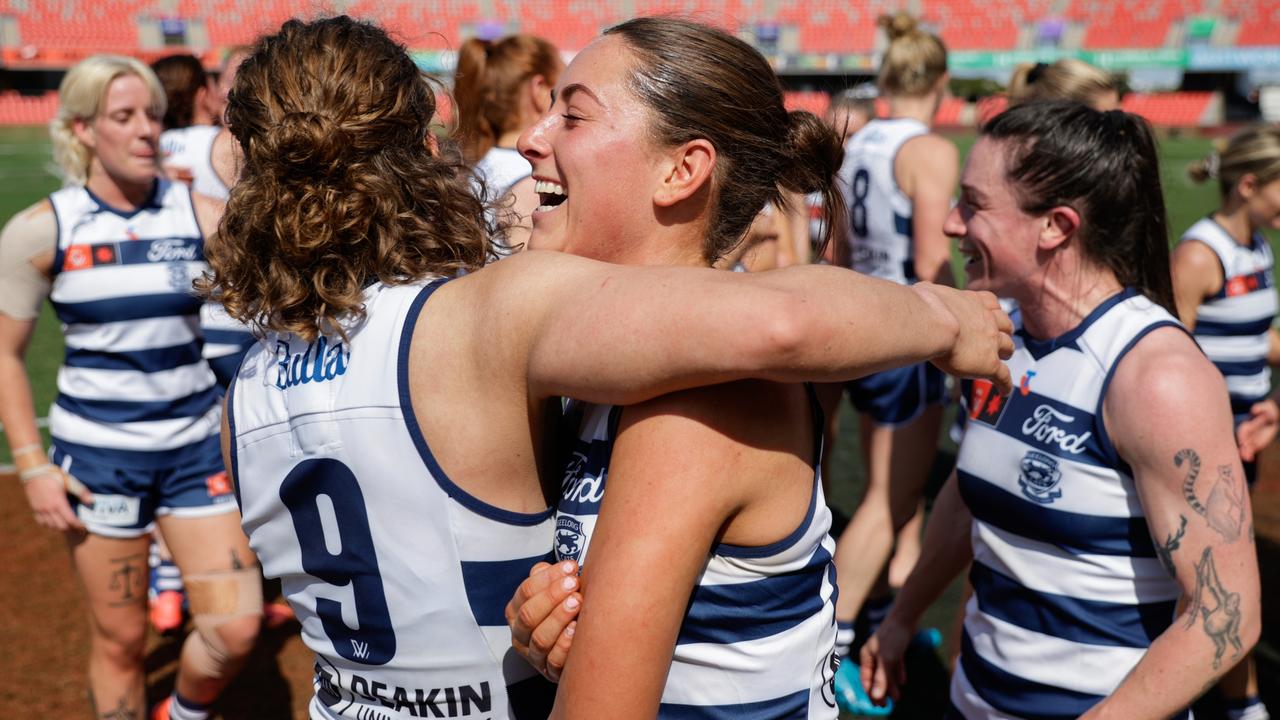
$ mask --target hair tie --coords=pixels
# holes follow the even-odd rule
[[[1210,179],[1219,179],[1221,159],[1220,155],[1216,150],[1211,152],[1205,158],[1203,162],[1204,170]]]
[[[1027,77],[1027,83],[1032,84],[1038,81],[1044,72],[1048,67],[1047,63],[1037,62],[1028,74]]]

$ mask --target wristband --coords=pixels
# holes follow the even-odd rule
[[[31,443],[11,450],[11,454],[15,459],[17,456],[39,451],[43,451],[43,446],[39,443]]]
[[[23,470],[19,472],[19,479],[24,485],[35,478],[55,472],[59,470],[58,466],[48,463],[46,463]]]

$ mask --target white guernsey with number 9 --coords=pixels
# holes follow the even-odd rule
[[[551,512],[529,515],[500,510],[477,501],[452,484],[437,465],[418,428],[408,399],[407,366],[409,332],[436,284],[388,288],[377,283],[366,290],[367,319],[347,332],[350,337],[324,336],[309,344],[294,336],[272,335],[248,354],[229,399],[230,423],[235,440],[233,456],[245,529],[268,577],[278,577],[301,622],[304,641],[316,654],[312,718],[364,717],[375,718],[443,717],[496,719],[516,716],[508,711],[508,690],[527,706],[527,694],[549,691],[544,681],[512,653],[502,606],[534,563],[545,558],[551,545]]]

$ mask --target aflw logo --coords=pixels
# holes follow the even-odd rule
[[[367,642],[362,642],[354,639],[350,639],[355,657],[361,660],[367,659],[369,654],[369,646]]]

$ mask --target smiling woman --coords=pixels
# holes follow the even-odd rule
[[[261,583],[218,457],[218,395],[195,328],[200,304],[190,284],[205,269],[202,225],[212,228],[212,208],[158,174],[158,142],[165,99],[157,79],[145,65],[125,57],[93,56],[69,70],[60,89],[60,111],[51,126],[55,159],[67,178],[67,186],[13,218],[0,235],[0,413],[29,502],[39,525],[67,533],[73,561],[88,597],[91,626],[89,693],[96,717],[141,717],[145,710],[142,652],[146,634],[146,553],[152,524],[160,524],[190,590],[190,606],[197,628],[184,645],[174,695],[166,703],[176,717],[200,719],[252,647],[260,623]],[[46,296],[63,324],[67,354],[58,381],[60,394],[50,412],[51,456],[40,446],[23,354]]]

